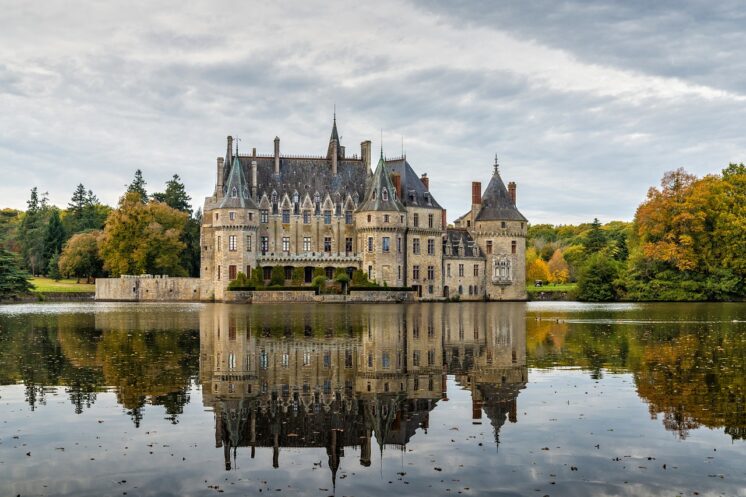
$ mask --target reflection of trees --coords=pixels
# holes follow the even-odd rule
[[[109,387],[115,387],[118,400],[130,413],[137,425],[142,417],[142,408],[147,403],[164,406],[168,418],[175,422],[189,400],[188,391],[191,377],[196,376],[198,368],[198,332],[161,329],[157,331],[146,331],[119,329],[96,329],[97,317],[89,314],[41,315],[29,314],[11,317],[0,316],[0,384],[23,382],[26,389],[26,400],[33,409],[44,403],[46,391],[63,385],[77,414],[95,403],[97,393]],[[104,320],[106,326],[113,324]]]
[[[689,430],[704,426],[712,428],[724,427],[726,433],[735,439],[746,439],[746,339],[731,321],[733,315],[718,307],[703,307],[685,312],[670,306],[644,308],[639,315],[625,315],[625,319],[640,319],[635,323],[613,322],[610,314],[601,312],[584,314],[588,322],[565,322],[571,316],[559,314],[550,319],[528,320],[527,341],[530,364],[535,367],[579,366],[590,371],[594,378],[599,378],[603,370],[626,371],[633,373],[639,395],[648,402],[651,416],[656,417],[661,413],[663,426],[685,438]],[[675,322],[680,313],[694,318]],[[692,320],[711,321],[693,325]]]

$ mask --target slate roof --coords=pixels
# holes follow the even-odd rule
[[[481,208],[476,218],[476,221],[508,220],[526,222],[527,220],[518,210],[513,202],[496,166],[493,176],[483,194],[482,199]]]
[[[403,205],[438,209],[442,208],[432,196],[405,158],[398,158],[400,159],[387,160],[386,163],[391,173],[398,173],[401,178],[402,195],[401,201]]]
[[[221,208],[230,208],[257,209],[255,202],[250,197],[249,186],[243,168],[240,163],[238,157],[234,157],[225,185],[225,194],[219,206]]]
[[[348,194],[354,199],[356,193],[358,199],[363,199],[365,194],[365,186],[368,175],[364,162],[360,159],[338,159],[338,174],[333,176],[331,166],[331,160],[323,158],[304,158],[280,157],[280,176],[274,176],[274,156],[259,156],[255,159],[257,163],[257,197],[261,198],[264,193],[269,197],[273,191],[277,192],[279,200],[286,194],[292,198],[292,194],[297,191],[302,201],[307,193],[311,198],[318,192],[321,197],[322,203],[327,194],[335,201],[335,194],[339,193],[339,200],[344,202]],[[239,159],[245,178],[249,178],[251,173],[251,163],[254,157],[241,155]]]
[[[359,211],[383,211],[406,212],[405,208],[395,194],[393,185],[390,178],[390,171],[383,156],[381,156],[373,176],[369,181],[367,185],[367,190],[364,202],[358,208]],[[386,198],[384,200],[384,190],[385,191]]]
[[[445,257],[482,257],[481,251],[469,233],[466,229],[456,229],[450,228],[446,230],[444,246],[444,253]],[[457,256],[457,250],[460,246],[460,249]]]

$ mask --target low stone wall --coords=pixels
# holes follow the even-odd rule
[[[303,291],[264,290],[266,291],[226,291],[224,302],[229,303],[318,303],[385,303],[414,302],[415,291],[354,291],[347,295],[328,294],[316,295],[314,290]]]
[[[94,292],[48,292],[46,293],[32,293],[18,297],[2,299],[0,299],[0,304],[19,303],[50,302],[69,302],[92,301],[94,300]]]
[[[95,299],[103,301],[127,301],[131,302],[146,301],[199,301],[201,297],[199,278],[174,278],[166,276],[153,276],[149,275],[133,276],[124,275],[119,278],[100,278],[96,279]]]

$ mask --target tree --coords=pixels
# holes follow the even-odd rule
[[[59,268],[60,253],[55,252],[49,259],[48,265],[46,273],[48,277],[56,281],[60,280],[62,277]]]
[[[127,193],[133,193],[137,194],[139,201],[144,204],[148,202],[148,197],[147,192],[145,188],[146,183],[142,175],[142,171],[139,169],[137,169],[134,176],[133,180],[127,189]]]
[[[228,287],[229,290],[242,289],[250,286],[250,281],[248,277],[244,273],[239,271],[236,277],[236,279],[229,282]]]
[[[55,206],[51,211],[47,225],[44,242],[44,259],[47,263],[49,268],[49,262],[56,253],[58,256],[62,249],[63,244],[65,240],[65,232],[60,218],[59,211]]]
[[[251,277],[249,281],[250,286],[257,288],[263,287],[264,285],[263,269],[261,266],[257,266],[257,267],[253,269],[251,273]]]
[[[92,229],[97,230],[102,229],[106,219],[111,209],[107,206],[102,205],[91,190],[86,190],[82,182],[76,188],[66,210],[63,222],[67,236],[71,236],[76,233]]]
[[[581,272],[578,282],[578,299],[584,301],[612,301],[618,299],[618,289],[619,267],[617,262],[601,253],[597,253],[589,257],[586,265]]]
[[[527,265],[526,273],[527,281],[532,282],[539,280],[544,281],[548,281],[550,276],[549,273],[549,269],[547,264],[544,260],[538,257],[531,262]]]
[[[19,231],[19,236],[21,244],[21,254],[27,266],[31,271],[32,274],[38,274],[46,269],[45,252],[45,240],[47,229],[47,219],[49,212],[49,208],[47,204],[47,193],[39,194],[37,187],[32,187],[30,198],[27,202],[27,210],[23,216]]]
[[[187,215],[159,202],[142,203],[140,195],[135,191],[127,193],[122,199],[119,208],[109,215],[99,247],[104,264],[104,268],[114,276],[125,274],[166,274],[174,276],[182,276],[188,274],[182,263],[182,255],[185,245],[181,240]]]
[[[4,249],[0,248],[0,298],[12,297],[28,293],[31,289],[31,285],[29,281],[29,275],[22,270],[20,263],[16,255]]]
[[[294,267],[292,273],[292,284],[295,286],[300,286],[304,284],[305,276],[304,267]]]
[[[90,281],[95,277],[103,274],[103,262],[99,254],[99,242],[104,232],[100,231],[89,231],[75,234],[67,241],[59,258],[59,269],[61,274],[66,277],[85,278]]]
[[[549,281],[556,284],[568,283],[570,274],[568,265],[564,258],[561,249],[555,250],[548,263]]]
[[[606,245],[606,237],[604,232],[603,232],[601,224],[597,218],[594,219],[590,226],[590,230],[586,234],[583,244],[585,252],[587,256],[600,252]]]
[[[152,199],[165,203],[171,207],[180,211],[187,212],[190,216],[192,213],[191,198],[186,192],[185,187],[180,178],[177,174],[174,174],[171,180],[167,181],[165,192],[158,192],[153,194]]]

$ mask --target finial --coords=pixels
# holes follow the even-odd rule
[[[382,128],[381,127],[381,131],[380,148],[380,159],[383,160],[383,140],[382,136],[383,136],[382,132]]]
[[[334,103],[333,108],[333,119],[335,123],[336,121],[336,103]]]
[[[494,168],[494,173],[495,175],[499,174],[499,168],[498,157],[496,153],[495,155]]]

